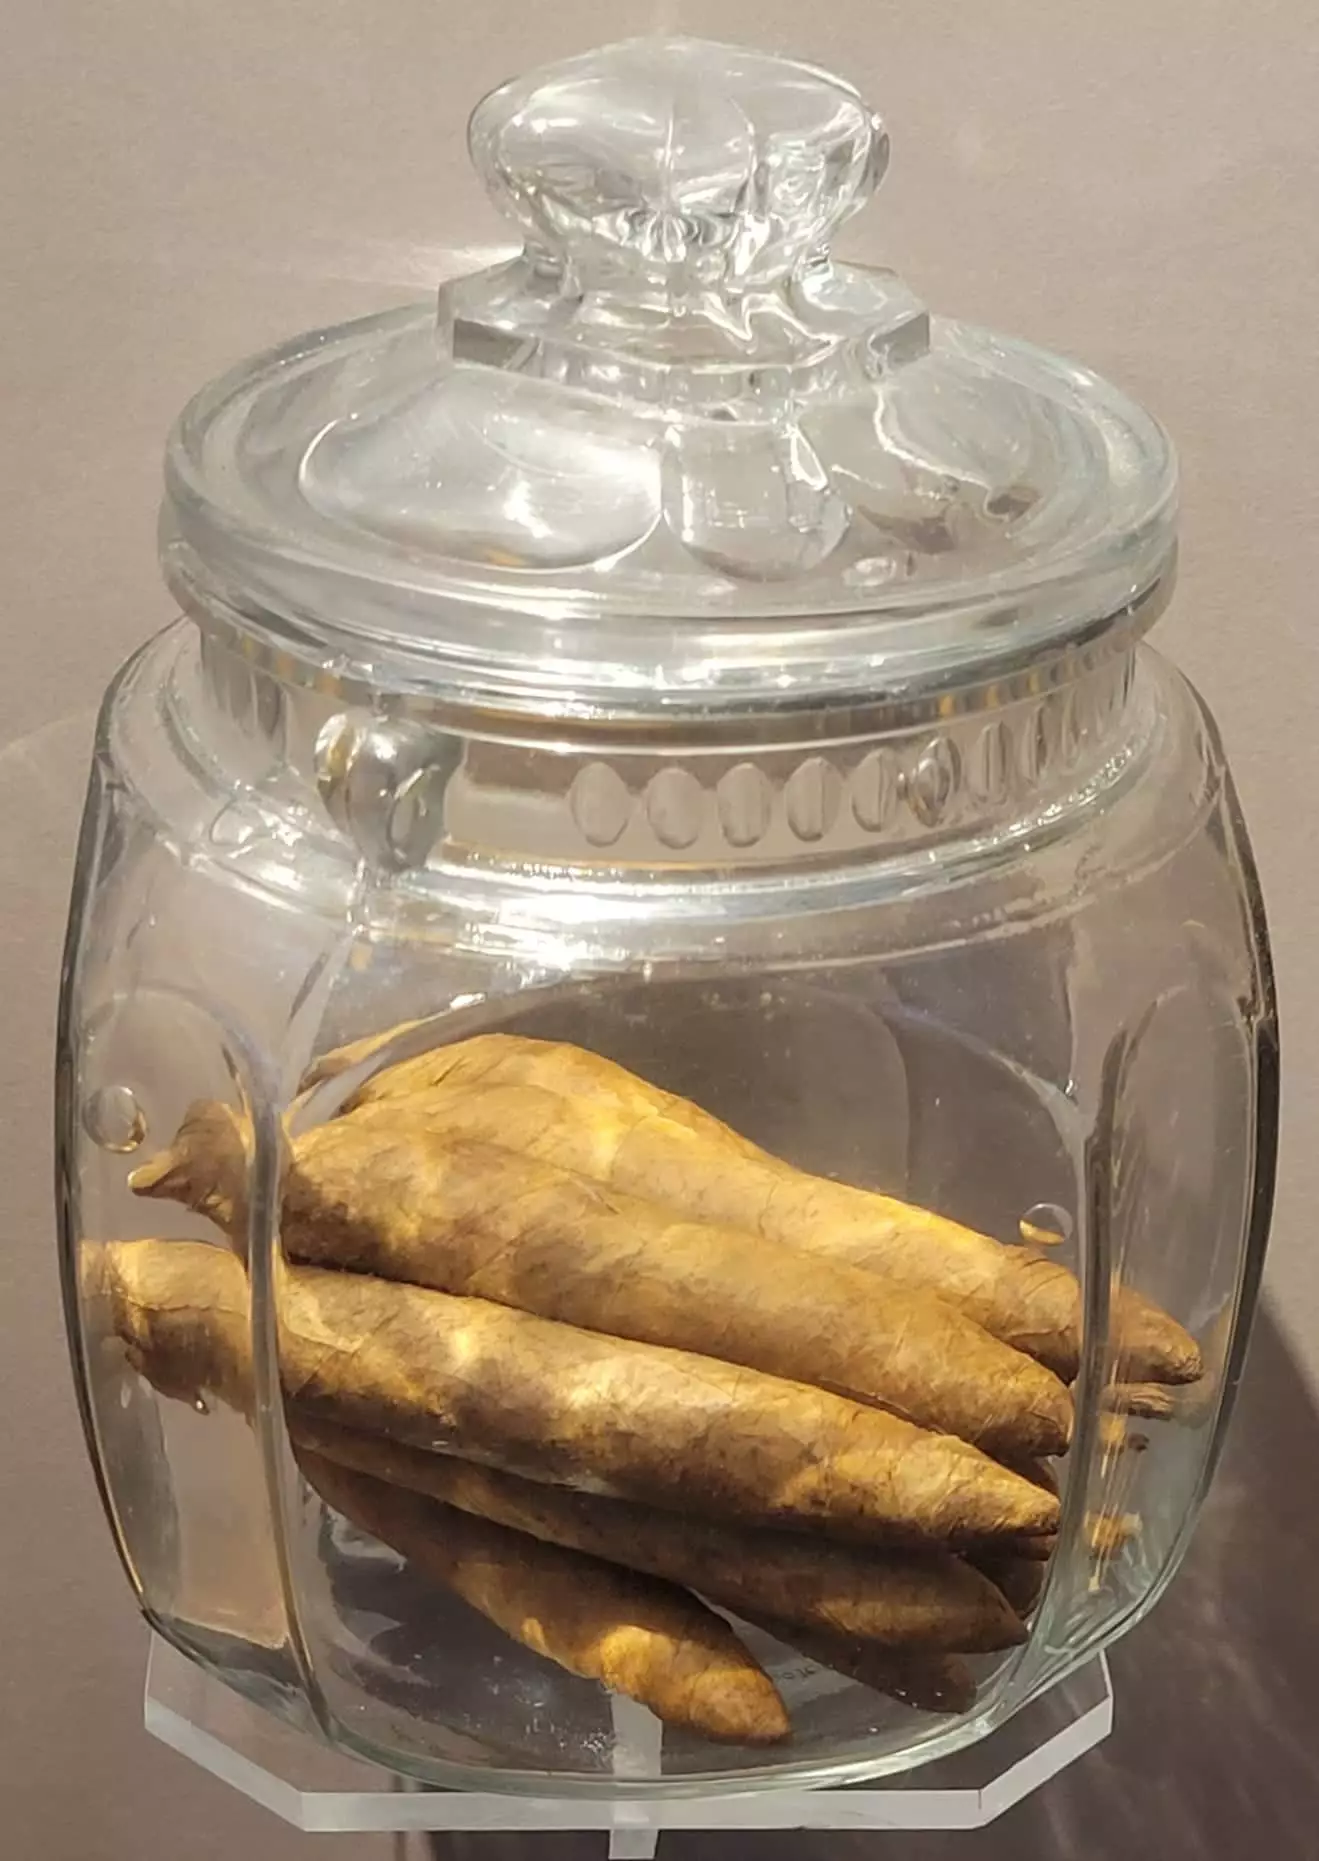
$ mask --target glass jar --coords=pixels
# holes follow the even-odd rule
[[[1260,894],[1216,731],[1185,681],[1142,642],[1173,582],[1175,468],[1158,425],[1096,376],[1027,347],[931,317],[893,274],[834,263],[828,238],[868,198],[888,159],[881,124],[844,82],[749,50],[662,39],[608,48],[500,89],[474,113],[472,154],[524,250],[415,308],[301,338],[202,391],[169,447],[162,559],[184,615],[118,676],[100,718],[72,911],[59,1042],[59,1193],[70,1334],[91,1455],[130,1582],[159,1632],[237,1687],[354,1751],[443,1784],[541,1792],[690,1790],[877,1776],[979,1737],[1149,1608],[1182,1556],[1226,1426],[1265,1249],[1276,1137],[1276,1023]]]

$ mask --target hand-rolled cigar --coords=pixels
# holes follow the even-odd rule
[[[282,1196],[281,1237],[289,1255],[310,1264],[351,1268],[461,1296],[485,1298],[551,1319],[641,1342],[671,1346],[848,1395],[998,1453],[1024,1456],[1064,1451],[1071,1431],[1071,1397],[1050,1370],[994,1338],[941,1299],[725,1226],[675,1219],[669,1211],[498,1143],[463,1137],[464,1122],[430,1114],[431,1094],[371,1106],[308,1131],[293,1143]],[[135,1193],[179,1200],[233,1231],[243,1228],[246,1160],[242,1126],[227,1105],[204,1102],[192,1108],[168,1151],[132,1174]],[[545,1127],[562,1100],[533,1086],[508,1090],[483,1132],[510,1136],[535,1124],[535,1103],[547,1106]],[[464,1115],[499,1093],[439,1098]]]
[[[1058,1545],[1057,1531],[1043,1534],[1003,1536],[984,1548],[1001,1561],[1022,1560],[1046,1564]],[[1050,1462],[1035,1459],[1010,1463],[1014,1470],[1056,1498],[1060,1496],[1060,1485],[1057,1473]],[[970,1549],[971,1561],[979,1563],[974,1545]]]
[[[424,1452],[294,1415],[294,1439],[323,1457],[543,1540],[610,1560],[690,1588],[749,1620],[766,1615],[848,1641],[863,1639],[894,1649],[991,1651],[1017,1644],[1025,1637],[1019,1622],[990,1582],[953,1554],[864,1551],[786,1532],[745,1530],[599,1496],[543,1486],[466,1461]]]
[[[1114,1383],[1104,1390],[1102,1399],[1104,1407],[1112,1413],[1150,1419],[1168,1418],[1178,1410],[1179,1398],[1175,1388],[1159,1383]]]
[[[1131,1288],[1118,1287],[1112,1296],[1111,1324],[1120,1380],[1131,1383],[1160,1383],[1180,1386],[1198,1381],[1204,1373],[1203,1353],[1191,1334],[1172,1317]]]
[[[1057,1471],[1048,1460],[1037,1458],[1019,1458],[1005,1455],[1004,1463],[1027,1480],[1056,1497],[1060,1494],[1060,1484]]]
[[[1077,1374],[1080,1331],[1080,1293],[1075,1277],[1060,1265],[894,1198],[814,1177],[772,1157],[690,1102],[652,1086],[611,1061],[566,1043],[492,1033],[440,1047],[381,1070],[349,1097],[349,1107],[448,1085],[470,1099],[495,1086],[540,1086],[561,1097],[564,1107],[549,1130],[533,1122],[502,1140],[695,1218],[745,1229],[827,1258],[874,1271],[910,1289],[936,1292],[997,1337],[1037,1358],[1068,1382]],[[1137,1295],[1123,1290],[1115,1299],[1115,1323],[1128,1381],[1194,1381],[1203,1370],[1198,1346],[1181,1325]],[[392,1036],[393,1030],[374,1041],[357,1042],[318,1063],[318,1078],[358,1062]]]
[[[775,1687],[726,1622],[692,1596],[679,1589],[579,1553],[564,1550],[371,1479],[305,1452],[299,1460],[308,1482],[336,1512],[407,1559],[408,1563],[457,1594],[522,1644],[583,1678],[594,1679],[649,1706],[664,1722],[690,1728],[713,1740],[750,1744],[775,1743],[791,1735],[788,1716]]]
[[[687,1353],[608,1338],[503,1307],[337,1270],[287,1266],[278,1279],[281,1374],[286,1398],[307,1415],[432,1451],[449,1452],[540,1481],[753,1524],[808,1528],[874,1543],[903,1537],[944,1542],[1055,1529],[1059,1502],[967,1445],[825,1392]],[[241,1390],[246,1360],[247,1288],[243,1266],[229,1251],[202,1243],[139,1241],[102,1243],[89,1263],[133,1360],[166,1389]]]
[[[974,1545],[964,1548],[972,1560],[978,1562],[978,1551],[982,1549],[988,1554],[1039,1563],[1047,1563],[1058,1546],[1058,1533],[1004,1537],[986,1542],[981,1548]]]
[[[971,1560],[979,1571],[992,1582],[1019,1618],[1025,1622],[1037,1604],[1043,1592],[1048,1570],[1047,1561],[1000,1551],[994,1546],[970,1553]]]

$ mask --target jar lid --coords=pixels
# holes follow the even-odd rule
[[[828,240],[870,197],[888,162],[883,125],[847,83],[804,64],[689,38],[633,41],[574,58],[494,91],[472,116],[469,148],[485,184],[525,241],[516,259],[443,285],[438,305],[387,314],[303,337],[209,386],[185,411],[169,444],[164,537],[165,572],[187,608],[223,618],[318,669],[445,700],[539,713],[630,714],[885,698],[999,673],[1147,609],[1172,565],[1176,468],[1165,434],[1141,409],[1090,372],[1029,347],[930,315],[893,273],[834,261]]]

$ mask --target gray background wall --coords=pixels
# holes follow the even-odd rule
[[[1227,735],[1272,904],[1288,1054],[1283,1171],[1269,1294],[1296,1347],[1319,1372],[1319,1283],[1308,1221],[1318,1195],[1319,985],[1308,959],[1319,910],[1316,547],[1310,513],[1319,394],[1312,297],[1319,274],[1319,194],[1314,171],[1319,27],[1301,0],[1107,0],[1103,6],[927,0],[905,8],[760,0],[560,0],[560,4],[271,0],[8,0],[0,71],[0,758],[0,960],[7,1037],[0,1044],[0,1136],[7,1229],[0,1262],[0,1815],[17,1855],[62,1861],[304,1855],[308,1845],[143,1739],[139,1718],[142,1640],[92,1497],[67,1387],[52,1271],[48,1144],[48,1059],[59,942],[91,707],[117,662],[171,611],[155,575],[153,530],[161,443],[171,414],[203,377],[286,333],[424,293],[459,252],[502,237],[464,163],[462,125],[472,100],[512,70],[634,30],[681,29],[793,48],[852,75],[889,116],[896,158],[880,202],[849,237],[857,253],[896,263],[933,305],[1079,355],[1147,400],[1177,435],[1186,473],[1181,593],[1159,636],[1208,694]]]

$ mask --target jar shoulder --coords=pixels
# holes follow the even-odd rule
[[[713,766],[711,757],[592,756],[567,743],[526,747],[473,739],[461,749],[440,807],[445,837],[419,865],[368,856],[292,738],[285,699],[226,667],[218,699],[193,630],[170,629],[128,666],[104,705],[97,755],[119,804],[184,865],[264,896],[272,908],[342,923],[347,915],[390,938],[485,937],[491,924],[536,939],[571,933],[584,958],[595,942],[597,959],[699,952],[716,930],[727,952],[773,940],[786,952],[824,952],[859,940],[909,947],[1006,934],[1134,881],[1205,831],[1221,806],[1227,774],[1220,739],[1206,708],[1178,669],[1147,647],[998,711],[957,717],[915,739],[808,744],[797,756]],[[681,857],[565,857],[558,818],[579,803],[583,771],[596,792],[608,776],[617,806],[649,809],[673,831],[679,801],[714,818],[734,790],[741,809],[723,808],[735,834],[757,808],[775,820],[787,851],[762,863]],[[500,832],[528,830],[532,813],[561,857],[500,849]],[[861,845],[827,823],[838,809],[876,829]],[[359,821],[378,792],[359,778],[355,802]],[[792,844],[795,823],[817,842]]]

